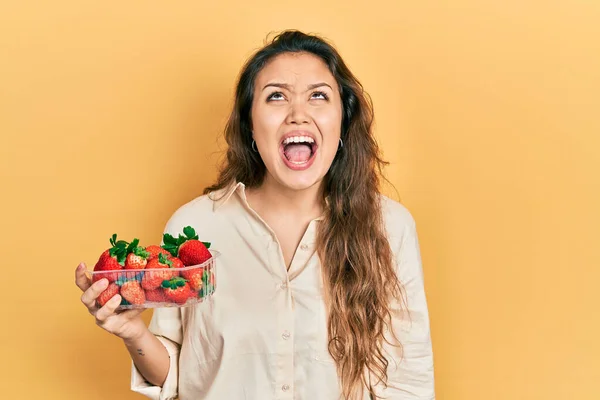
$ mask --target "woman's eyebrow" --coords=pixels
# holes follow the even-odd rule
[[[268,87],[274,87],[283,88],[289,90],[291,90],[291,85],[283,83],[282,83],[272,82],[274,83],[269,83],[264,86],[263,91]],[[330,85],[324,82],[321,82],[317,83],[311,84],[307,86],[307,90],[311,90],[322,86],[326,86],[333,90]]]
[[[333,90],[331,86],[328,84],[324,82],[319,82],[321,83],[317,83],[309,85],[308,84],[307,90],[311,90],[319,87],[326,86]]]

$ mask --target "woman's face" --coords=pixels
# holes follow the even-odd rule
[[[259,153],[267,169],[268,179],[273,179],[285,187],[296,190],[306,189],[321,182],[330,167],[337,152],[341,130],[342,110],[340,94],[334,77],[321,59],[311,54],[303,53],[284,53],[271,60],[260,72],[255,81],[254,95],[251,112],[253,135]]]

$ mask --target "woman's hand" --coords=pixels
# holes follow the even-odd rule
[[[96,302],[97,297],[108,287],[108,279],[102,279],[92,284],[90,279],[86,275],[86,269],[85,264],[81,263],[77,268],[75,272],[75,280],[76,284],[82,291],[81,301],[92,315],[95,317],[96,324],[106,331],[119,337],[126,341],[140,338],[148,329],[140,315],[145,310],[141,309],[134,309],[121,312],[114,312],[121,302],[121,296],[118,294],[114,296],[100,308],[97,307]]]

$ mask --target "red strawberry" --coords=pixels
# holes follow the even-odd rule
[[[104,306],[111,298],[119,293],[119,287],[118,285],[114,283],[110,283],[108,287],[97,297],[96,302],[97,300],[97,305],[100,307]]]
[[[191,226],[187,226],[183,229],[184,235],[180,234],[177,239],[167,233],[163,235],[164,248],[170,252],[174,256],[179,258],[185,266],[189,266],[201,264],[211,258],[212,256],[208,249],[211,243],[199,241],[195,231]]]
[[[121,296],[127,301],[132,304],[138,305],[142,304],[146,301],[145,294],[142,288],[139,283],[140,282],[134,281],[128,281],[122,284],[120,291],[121,291]]]
[[[107,249],[101,254],[98,260],[98,262],[102,261],[103,262],[108,256],[109,258],[110,253],[110,249]]]
[[[162,284],[167,299],[175,303],[180,304],[184,304],[193,294],[186,280],[180,277],[176,277],[168,281],[164,281]]]
[[[166,302],[167,298],[162,287],[158,287],[160,288],[150,290],[146,290],[145,294],[146,296],[146,300],[150,302]]]
[[[199,299],[199,293],[190,289],[188,299],[192,299],[197,300]]]
[[[126,269],[143,269],[146,267],[147,263],[147,259],[141,256],[137,255],[133,253],[129,253],[126,259],[125,268]]]
[[[145,250],[150,253],[149,254],[148,260],[155,259],[153,258],[158,258],[159,253],[160,254],[171,255],[168,251],[157,245],[150,245],[145,248]]]
[[[183,263],[179,258],[169,255],[168,259],[172,262],[172,267],[175,268],[180,269],[185,267]]]
[[[125,264],[128,243],[122,240],[116,241],[117,235],[114,233],[110,240],[112,247],[104,251],[99,258],[99,259],[94,268],[94,271],[114,271],[122,270]],[[109,273],[93,274],[93,278],[92,281],[95,282],[103,278],[107,278],[109,282],[113,282],[118,279],[119,275],[118,273]]]
[[[163,254],[159,254],[158,258],[149,260],[142,281],[142,287],[147,290],[155,289],[161,286],[162,282],[178,276],[178,271],[172,271],[173,263]]]
[[[191,289],[196,291],[200,290],[203,284],[203,280],[204,268],[192,268],[187,270],[181,271],[181,276],[187,280],[189,284]]]
[[[125,264],[125,269],[144,269],[147,264],[147,260],[150,255],[150,253],[143,248],[138,246],[139,242],[139,239],[135,238],[127,248],[127,256]]]
[[[186,266],[198,265],[203,263],[211,258],[211,254],[206,247],[201,241],[197,240],[188,240],[179,247],[178,256]]]

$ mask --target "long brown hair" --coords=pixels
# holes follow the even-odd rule
[[[336,363],[345,399],[359,398],[365,388],[376,398],[373,386],[379,382],[386,383],[388,362],[381,349],[387,330],[391,331],[390,302],[396,299],[403,303],[402,287],[398,279],[391,249],[386,236],[380,201],[379,185],[382,169],[387,163],[381,158],[380,151],[372,133],[373,109],[370,99],[357,79],[347,67],[334,47],[322,38],[292,30],[282,32],[250,58],[243,67],[237,83],[234,106],[226,126],[225,133],[228,149],[216,183],[204,190],[205,194],[224,188],[236,181],[243,182],[248,188],[261,186],[267,169],[258,153],[251,150],[251,110],[256,76],[268,61],[279,54],[289,52],[305,52],[314,54],[324,61],[337,81],[342,101],[343,112],[341,136],[343,143],[324,179],[323,201],[326,205],[324,219],[318,226],[317,239],[317,251],[321,261],[329,305],[328,330],[330,354]]]

